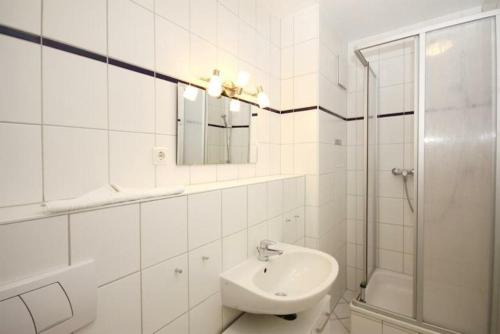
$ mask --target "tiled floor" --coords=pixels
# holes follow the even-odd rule
[[[350,311],[349,304],[354,295],[353,291],[346,290],[342,298],[340,299],[335,307],[330,320],[331,321],[330,326],[331,329],[329,334],[348,334],[350,331]]]

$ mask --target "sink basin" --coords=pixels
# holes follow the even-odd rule
[[[222,304],[228,307],[251,313],[283,315],[301,312],[314,306],[327,294],[338,274],[338,262],[328,254],[315,250],[282,243],[277,243],[271,247],[285,251],[281,256],[271,256],[268,262],[263,262],[253,257],[221,274]]]

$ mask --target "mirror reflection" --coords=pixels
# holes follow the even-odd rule
[[[252,104],[224,96],[218,98],[209,96],[205,90],[179,83],[178,88],[177,153],[177,165],[213,164],[243,164],[252,162],[251,156],[252,140],[251,132],[252,118]]]

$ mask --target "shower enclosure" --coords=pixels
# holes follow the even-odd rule
[[[498,117],[498,62],[497,43],[500,29],[498,25],[499,11],[469,17],[357,46],[356,55],[365,68],[366,98],[364,125],[365,170],[364,271],[360,295],[353,305],[430,330],[442,333],[488,334],[500,333],[499,321],[500,217],[500,175],[497,167],[500,160],[498,132],[500,128]]]

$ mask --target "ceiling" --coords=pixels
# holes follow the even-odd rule
[[[406,26],[412,25],[456,12],[479,7],[489,2],[495,2],[499,0],[321,0],[321,10],[327,11],[338,34],[348,41],[378,34]],[[318,0],[271,0],[274,11],[285,15],[301,8],[318,2]]]

